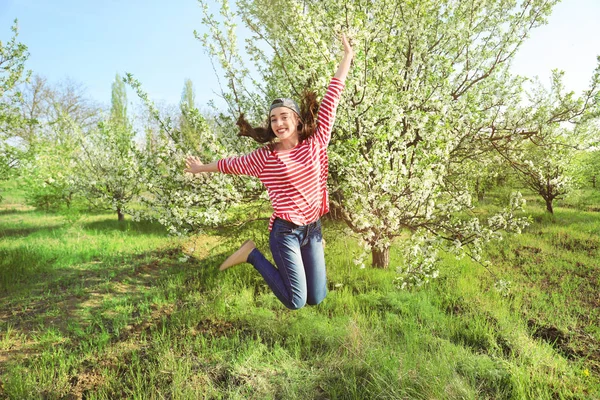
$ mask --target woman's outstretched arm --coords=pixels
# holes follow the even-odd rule
[[[226,174],[239,175],[244,175],[258,177],[261,172],[270,153],[268,146],[264,146],[255,150],[250,153],[245,155],[225,158],[208,164],[203,164],[198,157],[190,156],[186,157],[186,168],[184,172],[195,174],[198,173],[205,173],[218,172]]]
[[[190,156],[186,158],[186,168],[184,172],[192,173],[193,174],[205,172],[220,172],[217,165],[217,161],[209,164],[203,164],[198,157]]]
[[[341,39],[342,37],[342,42],[344,49],[344,54],[340,63],[337,71],[334,77],[338,79],[343,83],[344,83],[348,73],[354,53],[352,48],[346,36],[342,32]]]

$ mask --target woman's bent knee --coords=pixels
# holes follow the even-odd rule
[[[326,289],[322,294],[311,296],[307,299],[307,304],[313,306],[315,306],[321,303],[325,298],[327,294],[327,293]]]
[[[284,304],[288,309],[293,310],[297,310],[305,306],[306,302],[306,300],[299,300],[297,301],[290,302],[288,303],[284,303]]]

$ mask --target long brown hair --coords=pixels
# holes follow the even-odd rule
[[[316,117],[319,106],[317,102],[317,97],[315,92],[311,90],[305,90],[302,94],[300,105],[300,114],[297,128],[300,142],[304,141],[315,133],[316,127]],[[243,113],[241,113],[236,123],[239,128],[239,136],[243,136],[250,137],[260,143],[271,143],[276,137],[271,127],[270,116],[267,117],[266,126],[252,127],[245,117]]]

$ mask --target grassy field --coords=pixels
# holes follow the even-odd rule
[[[330,295],[321,305],[290,312],[281,305],[251,266],[243,265],[219,274],[216,267],[246,236],[255,237],[262,250],[267,250],[265,222],[252,225],[232,236],[203,235],[190,238],[169,238],[160,226],[129,221],[119,224],[113,214],[62,215],[39,212],[25,207],[17,189],[5,192],[0,209],[0,398],[32,399],[196,399],[589,399],[600,398],[600,192],[586,191],[558,204],[554,217],[546,214],[536,198],[531,196],[527,212],[534,220],[525,233],[489,246],[490,272],[466,259],[444,258],[440,278],[419,290],[399,291],[392,284],[399,255],[393,252],[391,270],[358,269],[352,262],[359,251],[355,241],[338,223],[324,222]],[[494,198],[489,199],[483,210],[494,207]],[[497,290],[499,278],[509,283]]]

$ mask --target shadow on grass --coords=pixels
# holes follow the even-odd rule
[[[147,262],[158,267],[157,260],[165,257],[166,266],[171,265],[174,257],[178,259],[183,255],[180,248],[135,254],[116,254],[112,256],[90,253],[73,254],[68,252],[49,252],[44,248],[24,244],[17,247],[0,249],[0,302],[3,297],[9,296],[13,297],[25,293],[31,294],[40,291],[47,291],[66,290],[74,285],[86,287],[99,281],[110,281],[114,276],[129,272],[133,273],[139,269],[139,264]],[[137,226],[138,230],[127,229],[128,236],[149,235],[143,231],[156,232],[155,227]],[[24,235],[28,232],[51,231],[51,228],[20,229],[20,234]],[[105,226],[106,222],[101,222],[99,226]],[[135,223],[129,225],[136,227]]]
[[[211,255],[201,260],[195,259],[184,263],[180,259],[182,254],[179,248],[168,249],[138,254],[120,263],[115,260],[94,261],[72,268],[65,268],[36,281],[21,285],[18,296],[0,296],[0,325],[8,326],[18,337],[32,332],[53,329],[68,339],[68,347],[76,348],[80,343],[100,334],[109,333],[111,342],[123,341],[133,334],[153,326],[174,311],[173,301],[153,303],[152,298],[179,296],[181,291],[197,290],[211,290],[217,283],[218,271],[216,267],[223,258],[222,254]],[[0,374],[14,356],[35,355],[40,344],[30,343],[29,349],[16,343],[9,348],[0,348]],[[165,283],[173,279],[181,284],[174,287]],[[116,311],[114,307],[125,307],[126,311]],[[100,264],[110,265],[104,269]]]
[[[0,209],[0,216],[5,215],[28,214],[36,211],[33,209],[24,209],[10,208],[6,208],[4,209]]]
[[[5,237],[5,238],[12,237],[25,237],[30,235],[34,233],[45,231],[52,231],[63,227],[63,225],[57,225],[46,226],[42,227],[17,228],[4,228],[0,226],[0,238]]]
[[[126,342],[134,348],[139,342],[136,338],[149,332],[177,317],[182,309],[194,310],[197,304],[190,305],[183,300],[193,293],[208,298],[211,292],[219,292],[219,287],[223,282],[217,267],[230,250],[221,238],[199,237],[195,246],[194,258],[184,260],[182,251],[189,243],[183,243],[184,248],[170,244],[159,250],[141,252],[133,255],[119,254],[108,256],[92,252],[79,255],[79,260],[65,264],[58,260],[63,254],[24,244],[16,249],[0,249],[0,324],[8,329],[0,339],[6,337],[0,348],[0,377],[6,371],[15,371],[16,366],[34,366],[50,344],[54,350],[58,346],[68,354],[82,354],[99,351],[108,346],[118,346]],[[198,334],[220,336],[240,331],[240,327],[223,321],[201,320],[195,330]],[[165,234],[163,228],[151,223],[125,221],[125,228],[135,236],[151,232]],[[85,224],[83,228],[107,231],[119,229],[119,221],[100,221]],[[78,377],[72,384],[72,391],[80,390],[80,382]],[[124,367],[117,362],[118,369]],[[90,368],[82,366],[84,372]]]
[[[584,211],[559,207],[558,206],[553,214],[540,210],[527,210],[525,214],[530,216],[535,223],[534,228],[552,228],[578,230],[595,234],[600,233],[597,228],[600,223],[600,214],[596,212]]]
[[[167,231],[163,226],[155,222],[149,221],[132,221],[128,220],[122,221],[118,221],[116,218],[113,220],[106,219],[106,220],[83,223],[81,225],[84,230],[89,230],[101,232],[116,231],[122,231],[137,235],[150,235],[148,234],[163,236],[167,236]]]
[[[133,260],[137,257],[157,257],[157,254],[148,253],[137,256],[121,253],[114,256],[108,256],[94,250],[86,251],[82,249],[75,252],[70,251],[66,248],[60,248],[60,244],[53,247],[57,250],[49,249],[42,244],[48,239],[63,241],[72,239],[65,235],[49,235],[54,229],[65,227],[60,224],[46,227],[11,228],[4,230],[0,233],[0,237],[19,236],[27,236],[34,233],[43,232],[48,232],[47,237],[41,234],[34,238],[29,242],[20,243],[16,246],[0,248],[0,298],[7,295],[15,295],[33,290],[38,286],[52,285],[53,282],[64,282],[62,286],[72,283],[72,277],[80,278],[91,270],[95,273],[105,277],[114,272],[114,267],[89,267],[95,263],[101,263],[105,266],[122,263],[126,260]],[[81,224],[82,233],[93,236],[112,237],[104,233],[119,232],[125,232],[124,236],[119,234],[116,240],[125,240],[151,236],[160,237],[168,237],[167,233],[163,226],[149,221],[121,221],[102,220]],[[250,233],[256,231],[256,227],[250,226],[240,232],[232,232],[224,241],[233,249],[238,241],[252,237],[257,241],[268,239],[263,233],[264,238]],[[182,255],[181,250],[177,250],[180,257]]]

